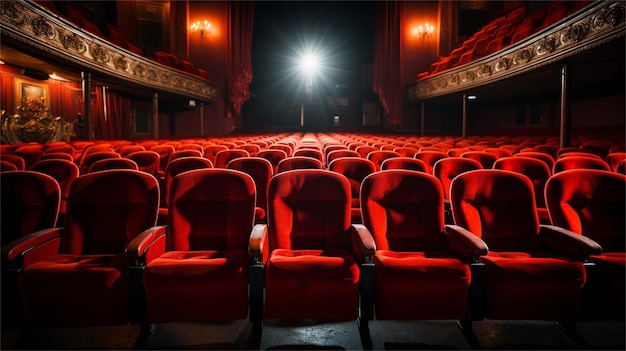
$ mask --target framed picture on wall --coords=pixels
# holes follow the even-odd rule
[[[19,106],[22,105],[22,110],[26,109],[32,112],[35,112],[40,109],[44,110],[50,108],[49,104],[50,102],[48,85],[39,81],[31,80],[20,78],[16,78],[15,83],[15,106]]]

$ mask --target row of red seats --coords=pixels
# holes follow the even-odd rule
[[[543,8],[538,9],[527,15],[525,5],[511,11],[506,15],[491,21],[468,39],[459,47],[451,51],[449,55],[431,64],[430,70],[417,75],[418,81],[455,67],[464,65],[499,51],[524,39],[535,33],[539,32],[557,22],[578,11],[591,2],[586,0],[573,2],[567,1],[551,1]]]
[[[159,192],[157,178],[135,170],[110,170],[83,175],[76,179],[68,197],[68,209],[62,229],[54,226],[61,196],[59,186],[53,179],[32,171],[1,172],[2,202],[16,205],[2,207],[3,259],[3,320],[23,304],[26,327],[67,327],[139,323],[149,332],[149,323],[178,322],[205,322],[248,318],[260,328],[264,319],[308,319],[359,320],[365,329],[369,320],[417,319],[440,320],[458,319],[470,333],[472,321],[529,319],[558,321],[573,329],[577,320],[589,318],[624,318],[624,223],[626,175],[596,170],[572,170],[552,176],[546,186],[547,201],[553,225],[539,225],[531,180],[520,174],[502,170],[473,170],[453,178],[450,193],[454,224],[444,225],[443,188],[437,179],[428,173],[405,170],[384,170],[366,177],[360,189],[363,225],[350,224],[350,186],[347,178],[333,171],[314,169],[287,171],[273,177],[268,188],[268,224],[254,224],[256,190],[253,178],[242,172],[225,169],[203,169],[181,173],[173,179],[170,197],[172,204],[167,227],[155,227]],[[4,236],[19,233],[26,214],[32,222],[47,213],[53,218],[36,232],[22,233],[10,242]],[[19,222],[10,231],[4,228],[12,221]]]
[[[127,40],[126,36],[115,26],[106,22],[102,22],[101,28],[90,20],[89,15],[86,11],[82,11],[81,7],[66,1],[58,2],[55,6],[55,2],[47,0],[38,0],[35,2],[50,11],[65,18],[86,31],[110,42],[119,47],[141,56],[147,56],[143,49]],[[205,69],[197,68],[189,60],[179,59],[176,55],[161,51],[157,51],[151,54],[149,58],[163,65],[179,70],[209,81],[208,73]]]

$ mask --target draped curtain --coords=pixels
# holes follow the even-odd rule
[[[94,129],[94,138],[104,140],[118,140],[127,138],[124,132],[124,121],[129,121],[131,112],[131,99],[122,95],[105,87],[100,87],[96,86],[91,89],[96,94],[92,94],[92,110],[91,118]]]
[[[403,41],[403,36],[405,24],[404,18],[406,5],[404,1],[386,1],[375,3],[374,55],[373,82],[373,88],[383,106],[388,123],[400,127],[403,123],[403,89],[402,82],[403,70],[402,59],[404,50]]]
[[[227,91],[228,117],[236,117],[240,114],[243,103],[249,99],[249,85],[252,79],[253,75],[251,60],[251,54],[252,38],[254,18],[254,3],[250,1],[231,1],[229,9],[230,15],[230,35],[228,43],[227,58],[228,65],[227,82]]]

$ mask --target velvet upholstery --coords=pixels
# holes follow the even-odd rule
[[[2,206],[0,206],[2,254],[1,294],[2,300],[2,327],[17,326],[22,325],[23,319],[22,301],[18,289],[18,277],[21,266],[20,258],[9,255],[15,244],[36,232],[48,228],[53,228],[57,222],[61,198],[61,188],[55,179],[48,175],[34,171],[25,171],[0,172],[0,194]]]
[[[220,151],[216,154],[215,161],[213,164],[215,168],[227,168],[228,163],[232,160],[238,158],[245,157],[249,157],[248,151],[240,149],[231,149],[227,150]]]
[[[387,150],[379,150],[377,151],[373,151],[367,154],[367,159],[373,162],[376,168],[376,171],[379,171],[381,167],[381,164],[386,160],[390,158],[399,157],[401,156],[401,154],[393,151]]]
[[[277,173],[281,173],[286,171],[298,169],[323,169],[323,165],[321,161],[316,158],[305,156],[291,156],[279,161],[277,168]]]
[[[553,166],[552,174],[556,174],[563,171],[573,169],[593,169],[610,171],[610,166],[605,161],[600,158],[584,156],[573,156],[569,157],[561,157],[556,160]]]
[[[625,302],[626,253],[625,232],[626,176],[605,170],[566,170],[551,177],[546,184],[546,202],[553,224],[590,238],[602,246],[603,252],[599,255],[593,255],[588,259],[596,265],[590,269],[589,278],[584,290],[582,309],[584,318],[604,318],[624,320]]]
[[[147,321],[152,323],[177,321],[196,322],[218,320],[243,319],[248,315],[248,245],[253,226],[256,196],[254,180],[247,174],[233,169],[198,169],[179,174],[172,181],[169,193],[169,211],[166,244],[153,251],[147,261],[143,279],[146,296],[146,311]]]
[[[444,202],[445,224],[454,224],[451,212],[449,189],[452,181],[456,176],[467,171],[479,169],[483,169],[482,164],[476,160],[469,158],[461,158],[460,156],[456,157],[452,156],[452,157],[443,158],[436,161],[433,167],[433,175],[438,178],[443,188]]]
[[[79,175],[79,168],[74,162],[67,160],[54,159],[50,160],[42,160],[35,162],[31,168],[34,171],[46,174],[52,177],[58,182],[61,189],[61,201],[59,209],[59,215],[64,216],[66,209],[66,202],[71,184]]]
[[[157,181],[154,177],[143,172],[131,170],[109,170],[79,176],[72,184],[68,199],[64,227],[40,232],[43,235],[51,235],[56,238],[45,245],[32,246],[19,252],[25,265],[20,275],[19,286],[24,302],[26,322],[29,326],[67,327],[127,324],[131,318],[130,307],[138,302],[129,302],[129,288],[128,275],[130,262],[126,254],[127,247],[133,239],[154,226],[156,220],[159,197],[159,189]]]
[[[142,171],[152,175],[158,179],[159,175],[160,163],[160,157],[158,153],[154,151],[145,150],[147,151],[137,151],[130,154],[125,157],[134,161],[138,166],[138,170]]]
[[[257,153],[257,157],[259,157],[269,160],[273,167],[273,174],[278,174],[278,165],[281,160],[285,159],[289,156],[286,151],[277,149],[263,149]]]
[[[265,285],[266,289],[265,318],[271,318],[353,320],[357,318],[359,305],[359,255],[353,250],[353,246],[360,247],[364,245],[357,238],[355,227],[350,225],[350,186],[346,177],[338,173],[324,170],[300,169],[285,172],[275,175],[270,182],[268,193],[268,225],[269,256],[265,265]]]
[[[181,157],[170,161],[166,167],[161,195],[160,205],[157,223],[159,225],[167,225],[168,212],[169,190],[174,177],[181,173],[196,169],[200,169],[213,168],[212,163],[206,158],[195,156],[189,157]]]
[[[81,175],[87,174],[91,165],[97,161],[104,159],[113,158],[122,158],[119,154],[113,151],[96,151],[88,153],[85,151],[80,159],[79,164],[79,170]]]
[[[539,225],[532,183],[528,177],[511,171],[490,169],[465,172],[455,178],[451,185],[450,193],[452,210],[455,224],[468,230],[484,240],[489,248],[489,253],[480,259],[485,266],[484,279],[485,319],[523,319],[573,321],[577,319],[581,292],[586,276],[583,264],[575,254],[568,258],[565,254],[574,250],[570,245],[577,240],[568,235],[557,236],[557,231],[551,231]],[[589,251],[600,250],[600,247],[587,247],[586,242],[578,243]],[[556,243],[564,246],[557,249]]]
[[[360,189],[363,179],[375,171],[375,166],[372,161],[366,159],[353,157],[347,157],[343,158],[339,158],[331,162],[328,167],[329,170],[342,174],[348,179],[351,191],[351,223],[361,223],[362,219],[360,208]]]
[[[435,163],[440,159],[449,157],[447,153],[443,151],[424,151],[420,149],[420,151],[414,155],[414,158],[419,159],[425,162],[428,168],[427,174],[433,174],[433,168]]]
[[[412,157],[404,156],[394,157],[387,159],[382,162],[380,166],[380,170],[396,169],[400,169],[413,170],[423,172],[427,172],[428,168],[424,161],[416,159]]]
[[[551,171],[544,161],[534,158],[519,156],[521,157],[504,157],[499,159],[494,163],[493,168],[507,170],[526,175],[531,181],[533,185],[538,216],[541,224],[551,224],[546,206],[544,192],[545,184],[551,175]]]
[[[246,157],[244,158],[238,158],[233,160],[228,163],[227,168],[241,171],[251,176],[255,182],[256,194],[255,222],[266,222],[267,200],[267,192],[270,180],[273,175],[273,168],[271,163],[266,159],[258,157]]]
[[[105,159],[94,162],[90,167],[88,171],[90,173],[104,170],[117,169],[123,169],[140,170],[136,162],[130,159],[126,158],[113,158],[111,159]]]
[[[376,282],[375,287],[375,311],[377,319],[468,319],[468,294],[471,277],[469,264],[450,250],[444,231],[444,211],[442,187],[438,179],[426,173],[400,169],[377,172],[365,178],[361,188],[361,206],[364,224],[370,231],[375,241],[377,249],[374,258]]]

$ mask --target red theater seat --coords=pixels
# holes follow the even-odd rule
[[[136,292],[129,295],[129,284],[130,264],[127,249],[132,240],[143,235],[154,235],[158,228],[154,228],[159,198],[159,187],[155,178],[143,172],[128,170],[110,170],[83,175],[74,180],[69,193],[64,227],[40,231],[38,236],[48,236],[51,240],[40,246],[26,242],[14,249],[24,265],[20,277],[19,286],[24,302],[27,327],[78,327],[127,324],[133,318],[137,318],[137,309],[142,303],[134,298]]]
[[[113,151],[97,151],[91,153],[85,154],[81,157],[79,165],[79,170],[81,175],[83,174],[87,174],[91,165],[97,161],[105,159],[118,158],[122,158],[119,154]]]
[[[448,224],[453,224],[450,203],[449,191],[452,180],[458,175],[471,170],[482,169],[482,165],[477,161],[469,158],[453,157],[439,159],[433,166],[433,175],[439,180],[443,187],[445,223]]]
[[[573,169],[594,169],[610,171],[610,167],[605,161],[600,158],[584,156],[573,156],[569,157],[562,157],[557,159],[553,165],[552,174],[556,174],[563,171]]]
[[[227,150],[219,151],[216,155],[214,165],[215,168],[227,168],[228,163],[233,160],[239,158],[245,157],[249,157],[249,153],[245,150],[239,149],[231,149]]]
[[[392,158],[401,156],[401,154],[397,152],[386,150],[379,150],[377,151],[373,151],[367,154],[367,159],[373,162],[376,167],[376,171],[379,171],[382,163],[386,160]]]
[[[422,172],[428,172],[428,167],[424,161],[416,159],[412,157],[404,157],[400,156],[389,158],[384,160],[380,166],[380,170],[398,169],[411,170]]]
[[[549,226],[539,225],[532,183],[528,177],[511,171],[489,169],[469,171],[457,176],[452,182],[450,192],[452,210],[455,224],[470,231],[485,241],[489,248],[489,253],[481,258],[484,268],[484,318],[495,320],[538,320],[561,321],[568,330],[573,330],[577,319],[581,292],[585,282],[585,270],[579,252],[589,254],[602,252],[600,246],[589,240],[581,240],[580,236],[568,235]]]
[[[89,168],[88,173],[106,170],[117,169],[121,169],[140,170],[136,162],[130,159],[126,158],[112,158],[110,159],[105,159],[94,162]]]
[[[324,169],[321,161],[315,158],[303,156],[292,156],[284,159],[279,162],[277,168],[277,173],[280,173],[292,170],[301,169]]]
[[[248,248],[254,221],[255,203],[255,187],[253,179],[243,172],[227,169],[197,169],[177,175],[171,183],[169,197],[169,215],[166,235],[152,238],[139,244],[137,251],[145,268],[142,279],[146,297],[146,323],[181,322],[202,322],[224,320],[245,319],[248,315],[248,267],[251,261],[248,256]]]
[[[359,314],[359,288],[361,280],[360,264],[369,262],[375,248],[373,239],[364,227],[358,229],[350,223],[350,210],[351,198],[349,181],[342,175],[332,171],[304,169],[281,173],[273,176],[268,190],[267,259],[263,256],[255,258],[265,264],[265,319],[276,319],[356,320]],[[367,318],[360,318],[366,324]]]
[[[581,306],[582,317],[586,319],[611,319],[624,320],[626,292],[625,287],[626,267],[625,234],[626,175],[599,170],[583,170],[564,171],[551,177],[546,184],[546,202],[553,224],[593,240],[602,246],[602,253],[591,255],[587,258],[596,266],[588,267],[588,279],[583,291],[583,298]]]
[[[478,262],[479,256],[487,254],[487,246],[472,234],[459,229],[444,231],[444,211],[442,187],[438,180],[429,174],[404,170],[379,171],[365,178],[361,190],[363,224],[369,229],[376,243],[376,252],[373,260],[375,267],[375,317],[380,320],[447,319],[467,320],[471,317],[468,300],[471,278],[471,265]]]
[[[494,169],[501,169],[516,172],[527,176],[532,182],[534,191],[538,216],[540,224],[551,224],[545,201],[544,192],[545,184],[551,175],[551,171],[545,162],[541,160],[533,158],[523,157],[506,157],[498,159],[493,166]]]
[[[54,159],[44,160],[35,162],[31,168],[31,170],[49,175],[57,181],[61,190],[61,200],[59,208],[59,213],[60,219],[63,219],[66,211],[66,202],[68,197],[71,184],[79,175],[79,167],[73,162],[68,160]]]
[[[341,174],[347,178],[349,182],[351,191],[351,223],[361,223],[362,220],[360,208],[360,189],[363,179],[376,171],[376,166],[369,160],[358,157],[347,157],[345,158],[339,158],[331,162],[327,168],[331,171],[336,172]]]
[[[158,179],[159,175],[158,175],[160,164],[160,158],[159,154],[154,151],[147,151],[137,151],[130,154],[126,157],[136,163],[140,171],[142,171],[152,175],[153,176]]]
[[[428,168],[428,173],[433,175],[433,167],[436,162],[441,159],[449,157],[447,153],[442,151],[420,151],[415,154],[414,158],[421,160],[425,162]]]
[[[23,326],[24,319],[21,297],[18,290],[19,273],[22,267],[21,257],[17,254],[24,243],[31,242],[41,244],[50,239],[49,235],[38,236],[35,232],[56,226],[61,198],[61,190],[56,180],[51,176],[34,171],[0,172],[1,219],[2,263],[2,295],[2,321],[3,327],[14,327]]]
[[[244,157],[232,160],[228,163],[227,168],[241,171],[251,176],[255,183],[256,191],[255,223],[266,222],[267,200],[267,190],[271,179],[273,175],[273,165],[266,159],[258,157]]]

